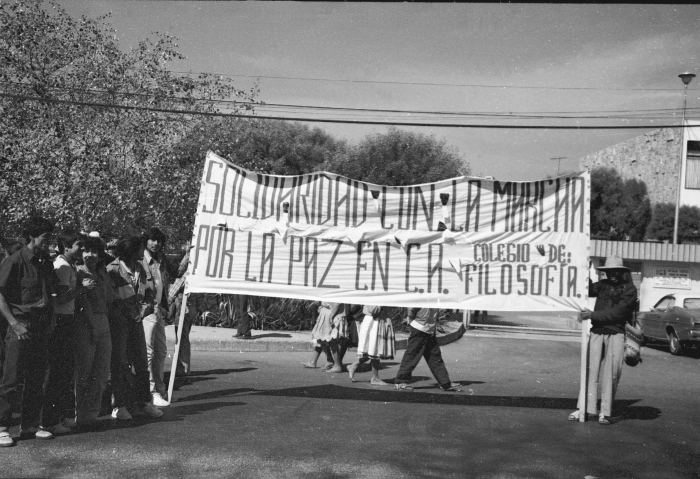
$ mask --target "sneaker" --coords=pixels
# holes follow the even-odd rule
[[[153,393],[152,396],[152,404],[157,407],[166,407],[170,405],[168,401],[164,399],[160,393]]]
[[[10,447],[15,445],[15,443],[10,434],[8,431],[0,431],[0,447]]]
[[[68,418],[63,421],[63,426],[67,427],[68,428],[75,428],[76,426],[76,420],[73,416],[73,418]]]
[[[37,438],[35,439],[47,440],[54,439],[54,435],[49,431],[43,428],[31,427],[31,428],[20,430],[20,438],[24,439]]]
[[[46,431],[48,431],[55,436],[69,434],[73,432],[72,429],[69,428],[64,425],[59,423],[57,425],[46,428]]]
[[[133,419],[132,415],[129,412],[126,407],[121,407],[117,408],[114,408],[111,415],[113,419],[122,420],[129,420]]]
[[[153,403],[146,403],[141,409],[141,413],[150,417],[155,418],[159,418],[163,416],[164,415],[163,411],[162,411],[156,407]]]

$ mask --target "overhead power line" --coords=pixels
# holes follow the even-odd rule
[[[238,77],[260,79],[275,79],[305,81],[352,83],[381,84],[406,85],[417,86],[440,86],[503,89],[530,89],[553,90],[577,90],[600,91],[675,91],[681,88],[611,88],[589,87],[560,87],[538,86],[501,85],[485,84],[451,83],[425,82],[408,82],[392,81],[370,80],[346,79],[282,76],[233,74],[206,72],[183,72],[170,70],[173,73],[187,75],[210,75],[233,78]]]
[[[647,119],[652,118],[658,120],[675,118],[676,109],[620,110],[601,110],[569,112],[565,111],[557,112],[537,112],[515,111],[511,112],[455,111],[439,111],[343,107],[308,105],[270,103],[219,99],[215,100],[193,97],[158,96],[164,100],[188,102],[204,102],[208,104],[214,103],[218,105],[236,105],[244,107],[252,107],[259,110],[291,110],[302,113],[306,110],[317,111],[336,111],[354,113],[382,114],[389,113],[417,115],[452,116],[483,117],[523,119]],[[100,89],[62,88],[53,87],[47,91],[70,93],[84,93],[105,94],[126,97],[136,97],[145,98],[150,97],[149,93],[139,92],[112,92]],[[0,80],[0,84],[4,83],[28,87],[27,83]],[[699,112],[700,108],[690,108],[685,111],[690,113]]]
[[[429,127],[495,129],[542,129],[565,130],[606,130],[663,128],[674,127],[677,125],[649,125],[643,126],[639,125],[619,126],[559,125],[500,125],[478,124],[446,123],[397,122],[366,120],[356,120],[273,116],[252,115],[233,113],[195,111],[191,110],[182,110],[140,106],[111,104],[26,96],[0,92],[0,96],[17,100],[73,105],[94,108],[149,111],[159,113],[196,116],[242,118],[264,120],[298,121],[311,122],[373,125],[412,126]]]

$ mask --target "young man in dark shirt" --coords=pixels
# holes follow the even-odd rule
[[[39,426],[42,406],[42,388],[46,371],[47,339],[51,325],[53,312],[53,299],[56,291],[57,279],[47,250],[54,224],[43,218],[35,217],[27,222],[24,232],[28,244],[0,264],[0,314],[9,325],[6,341],[6,354],[3,375],[0,385],[0,447],[15,445],[9,431],[11,424],[13,399],[22,394],[21,436],[42,439],[53,439],[53,434]]]

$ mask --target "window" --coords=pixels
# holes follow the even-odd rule
[[[666,296],[656,304],[654,308],[656,309],[663,310],[667,310],[673,308],[675,304],[675,298],[672,296]]]
[[[700,298],[688,298],[684,300],[684,308],[689,309],[700,309]]]
[[[687,141],[686,173],[685,188],[688,189],[700,189],[700,141]]]

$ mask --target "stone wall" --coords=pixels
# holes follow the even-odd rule
[[[680,149],[680,128],[663,128],[631,139],[588,155],[579,160],[580,169],[593,169],[597,167],[607,167],[616,169],[623,179],[635,179],[643,181],[647,187],[649,196],[652,204],[663,202],[668,203],[675,203],[677,196]]]

